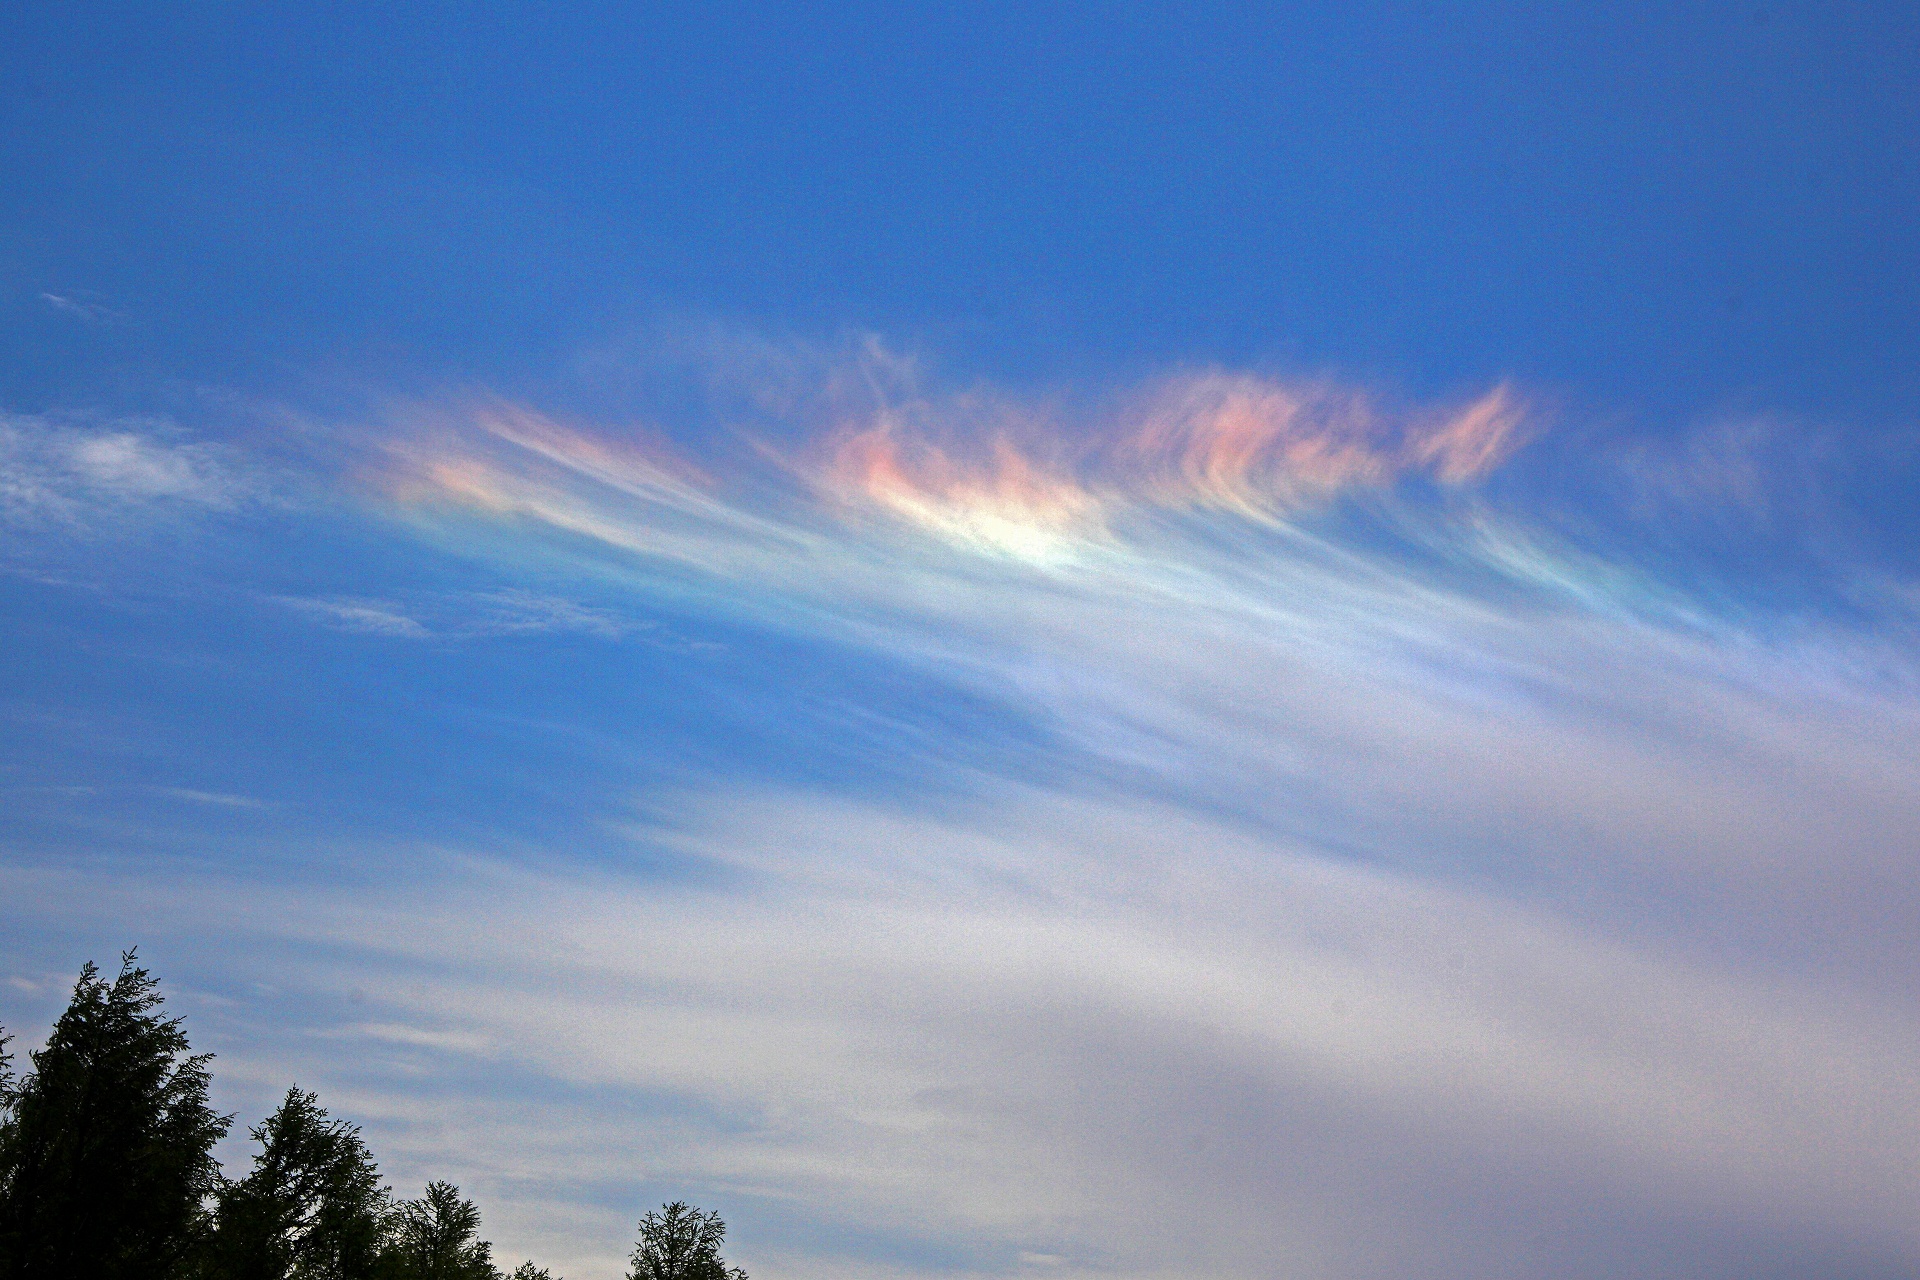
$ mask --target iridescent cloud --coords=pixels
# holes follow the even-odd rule
[[[957,429],[924,403],[913,414],[882,405],[842,421],[813,445],[738,455],[731,462],[725,489],[737,492],[767,477],[741,474],[762,467],[797,480],[817,497],[822,513],[884,512],[957,545],[1044,564],[1069,559],[1082,544],[1111,543],[1116,524],[1151,511],[1216,510],[1271,525],[1350,490],[1383,491],[1409,475],[1459,487],[1485,477],[1524,441],[1530,423],[1518,396],[1505,384],[1457,408],[1387,413],[1362,392],[1325,383],[1297,383],[1215,371],[1160,379],[1096,423],[1063,424],[1033,410],[1004,411],[983,427],[974,413]],[[392,446],[387,492],[404,503],[453,501],[502,515],[524,516],[631,549],[680,558],[692,551],[661,526],[640,537],[632,525],[607,522],[577,486],[719,533],[767,536],[775,527],[727,500],[712,470],[654,437],[565,426],[523,407],[487,401],[472,408],[463,424]]]
[[[220,917],[273,921],[288,954],[325,947],[348,985],[385,992],[329,1034],[412,1057],[357,1099],[363,1115],[408,1116],[416,1071],[516,1072],[554,1091],[505,1133],[469,1101],[445,1134],[388,1122],[427,1166],[463,1168],[530,1240],[650,1159],[648,1176],[783,1207],[811,1225],[761,1254],[776,1274],[1170,1276],[1385,1275],[1592,1275],[1746,1274],[1788,1245],[1826,1275],[1862,1256],[1920,1257],[1910,1212],[1920,1111],[1912,973],[1911,850],[1920,839],[1920,667],[1910,644],[1834,621],[1734,612],[1592,545],[1580,550],[1478,486],[1535,428],[1511,387],[1443,408],[1390,411],[1357,390],[1215,372],[1160,379],[1077,414],[993,394],[821,396],[785,435],[763,420],[692,453],[657,432],[585,426],[487,399],[413,415],[379,439],[376,500],[480,581],[432,594],[368,585],[291,602],[337,642],[412,646],[398,617],[438,636],[587,636],[608,652],[653,615],[778,658],[650,672],[780,722],[790,744],[852,762],[824,783],[694,751],[627,789],[570,797],[642,863],[702,868],[669,886],[618,863],[406,854],[387,891],[328,900],[241,883],[128,894],[164,928]],[[860,673],[824,707],[786,694],[814,661]],[[279,1047],[303,1081],[336,1068],[337,1038]],[[652,757],[656,724],[597,724],[593,734]],[[610,1275],[624,1222],[608,1220],[584,1256]],[[1014,730],[976,735],[973,705]],[[61,900],[100,902],[76,873]]]

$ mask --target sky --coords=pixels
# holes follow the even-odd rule
[[[614,1280],[644,1208],[685,1198],[726,1216],[730,1257],[757,1278],[1896,1278],[1920,1270],[1920,101],[1920,22],[1909,5],[1740,5],[14,6],[0,22],[0,1025],[33,1047],[85,962],[139,946],[240,1121],[223,1157],[294,1082],[361,1126],[398,1194],[444,1175],[478,1200],[499,1256]]]

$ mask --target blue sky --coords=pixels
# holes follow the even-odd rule
[[[365,1128],[401,1192],[446,1174],[480,1199],[492,1238],[577,1280],[617,1276],[640,1209],[681,1195],[724,1211],[754,1276],[1897,1276],[1915,1268],[1920,848],[1920,454],[1916,212],[1920,28],[1904,9],[1752,4],[1674,10],[1537,6],[705,8],[698,15],[573,7],[37,6],[0,27],[0,575],[0,1024],[39,1035],[80,963],[138,942],[216,1064],[221,1103],[254,1118],[293,1080]]]

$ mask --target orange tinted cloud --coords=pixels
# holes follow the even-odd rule
[[[1106,517],[1130,507],[1211,507],[1265,520],[1354,488],[1382,488],[1413,472],[1452,486],[1480,479],[1505,459],[1520,442],[1525,411],[1505,385],[1454,412],[1397,418],[1383,413],[1362,393],[1323,384],[1288,384],[1242,374],[1210,372],[1164,382],[1106,438],[1080,442],[1077,466],[1049,460],[1068,455],[1067,432],[1043,425],[1029,429],[1047,448],[1023,449],[1007,431],[995,432],[986,450],[969,459],[933,442],[926,432],[893,420],[840,436],[825,472],[829,488],[842,498],[858,497],[944,534],[1013,550],[1102,531]]]
[[[1411,461],[1430,468],[1436,479],[1444,483],[1457,484],[1479,479],[1501,464],[1523,442],[1527,413],[1504,382],[1457,413],[1409,436],[1406,451]]]
[[[1134,468],[1149,500],[1166,505],[1204,505],[1260,515],[1351,486],[1381,484],[1393,477],[1395,459],[1382,445],[1383,429],[1361,396],[1313,387],[1296,388],[1247,375],[1208,373],[1169,382],[1150,403],[1143,421],[1118,450],[1121,464]]]
[[[1385,486],[1406,475],[1423,471],[1441,483],[1455,485],[1479,479],[1501,463],[1520,442],[1525,411],[1504,384],[1454,413],[1409,419],[1385,415],[1363,393],[1322,384],[1290,385],[1248,375],[1211,372],[1172,381],[1151,401],[1143,421],[1120,452],[1139,472],[1150,500],[1169,505],[1205,505],[1262,517],[1348,489]]]
[[[844,436],[831,453],[828,476],[832,489],[843,497],[858,496],[951,538],[1030,558],[1045,559],[1062,554],[1073,536],[1091,534],[1099,529],[1100,501],[1072,476],[1034,462],[1004,435],[995,435],[983,460],[965,463],[919,435],[889,422]]]
[[[1363,393],[1328,383],[1291,383],[1214,370],[1165,380],[1110,417],[1104,431],[1017,411],[1000,413],[983,427],[976,404],[915,402],[911,414],[882,410],[845,427],[795,471],[842,513],[863,506],[890,514],[951,543],[1040,563],[1063,561],[1107,540],[1129,510],[1208,508],[1269,521],[1356,489],[1382,489],[1413,473],[1450,486],[1476,481],[1501,463],[1522,440],[1525,410],[1504,384],[1454,411],[1390,414]],[[763,523],[717,493],[716,479],[659,439],[576,429],[510,404],[487,402],[470,411],[470,431],[454,431],[438,446],[418,440],[391,449],[398,466],[388,485],[403,502],[438,497],[503,514],[517,512],[576,528],[589,506],[583,482],[715,527]]]

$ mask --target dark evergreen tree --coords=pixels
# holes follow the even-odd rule
[[[402,1202],[394,1217],[392,1234],[382,1259],[381,1280],[500,1280],[500,1273],[491,1261],[491,1243],[476,1239],[481,1215],[472,1201],[460,1198],[457,1187],[442,1180],[429,1183],[421,1199]]]
[[[0,1126],[0,1277],[10,1280],[165,1280],[186,1274],[205,1244],[209,1199],[220,1183],[211,1149],[231,1123],[208,1107],[208,1055],[192,1055],[179,1019],[163,1017],[157,984],[128,951],[113,982],[105,981],[91,962],[85,965],[68,1006],[24,1077],[6,1085],[6,1115]]]
[[[508,1276],[506,1280],[559,1280],[552,1276],[549,1269],[538,1267],[530,1260],[523,1263]]]
[[[632,1267],[628,1280],[748,1280],[743,1269],[727,1267],[719,1252],[727,1228],[717,1212],[705,1212],[676,1201],[644,1215],[639,1224],[639,1238],[631,1260]]]
[[[247,1177],[221,1188],[208,1270],[214,1280],[372,1280],[391,1213],[390,1196],[356,1127],[328,1116],[313,1093],[291,1089],[277,1111],[249,1133],[262,1146]]]

